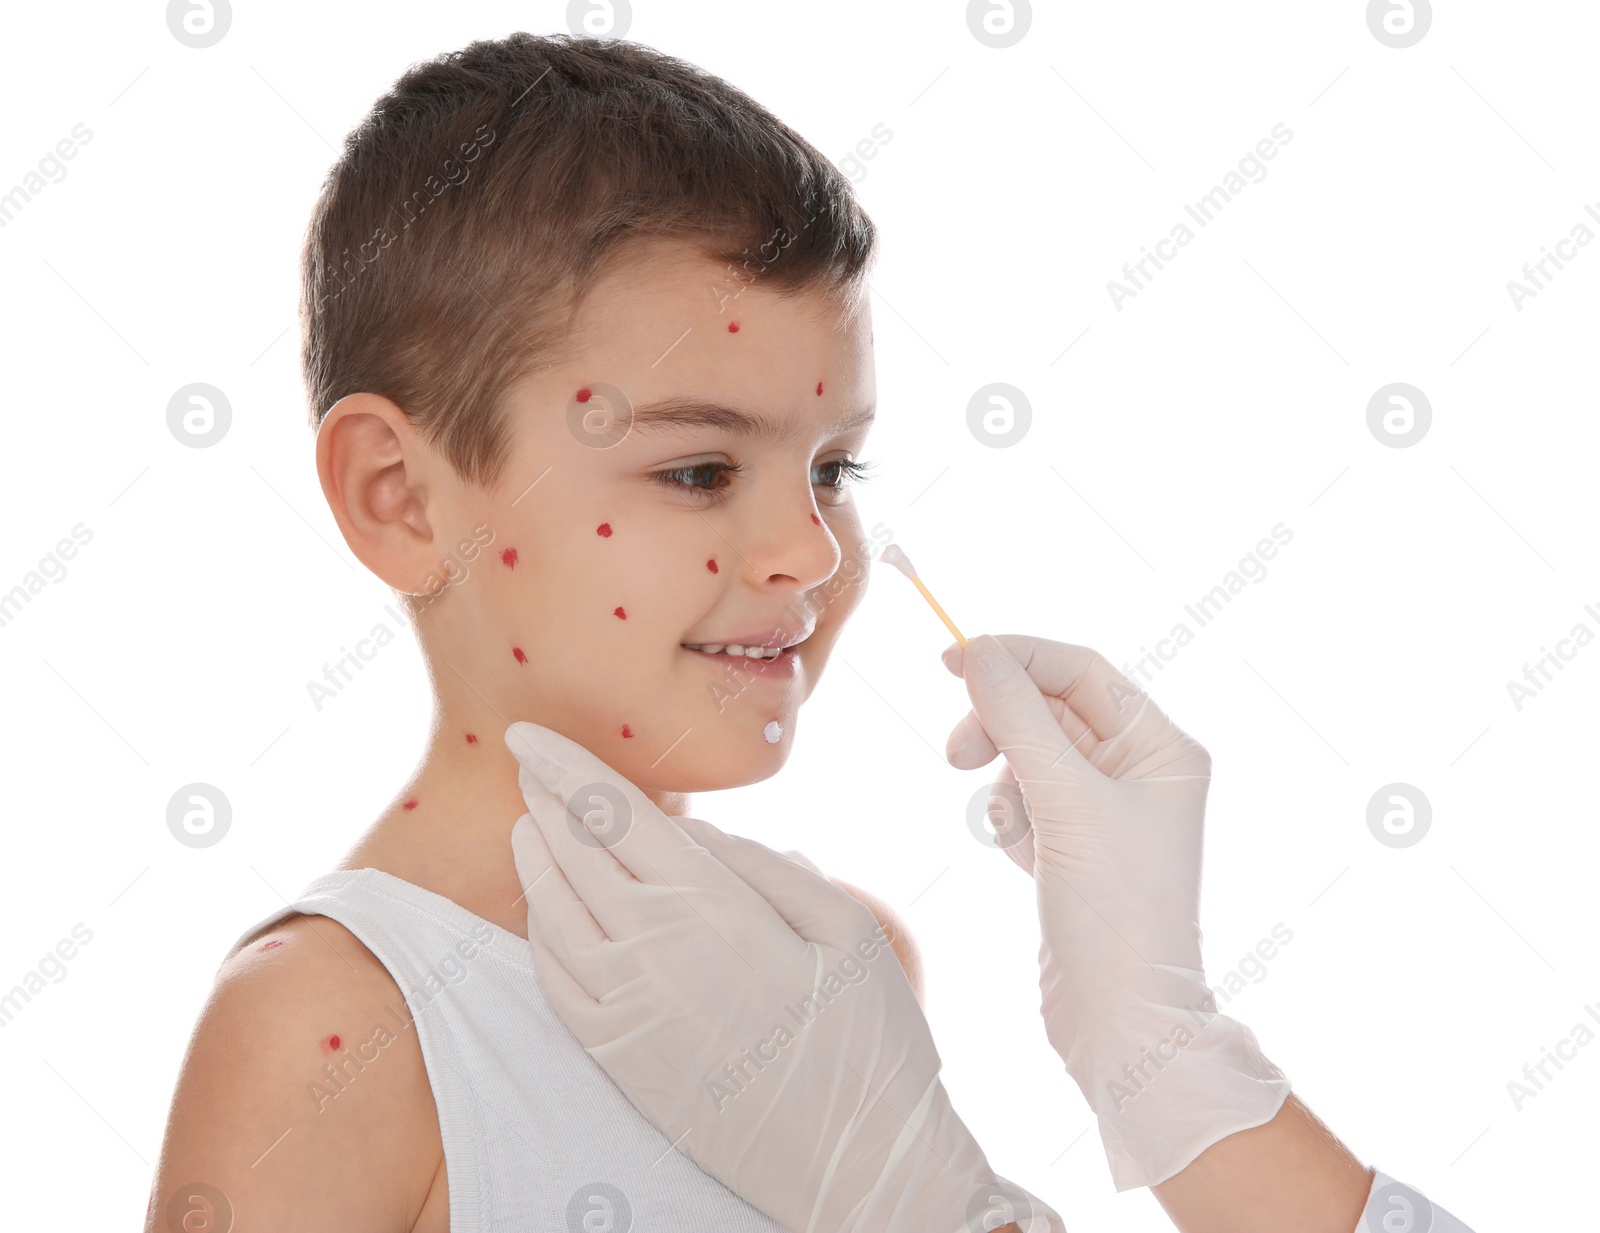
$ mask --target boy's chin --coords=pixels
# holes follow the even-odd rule
[[[766,743],[757,734],[755,747],[742,750],[721,749],[698,758],[687,757],[676,767],[669,769],[664,763],[653,768],[640,767],[641,779],[634,780],[643,790],[654,795],[673,793],[687,794],[725,790],[760,782],[775,775],[786,762],[789,750],[788,742]]]

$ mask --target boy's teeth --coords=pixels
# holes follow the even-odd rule
[[[710,654],[726,653],[726,654],[760,658],[775,658],[779,652],[778,648],[743,647],[736,644],[724,646],[715,644],[699,645],[690,644],[688,648]]]

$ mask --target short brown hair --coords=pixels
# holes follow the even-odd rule
[[[782,295],[826,291],[852,316],[876,250],[876,232],[845,177],[809,143],[741,91],[696,66],[630,41],[519,32],[413,65],[350,134],[324,182],[307,229],[301,264],[302,365],[313,428],[343,395],[374,392],[394,401],[465,480],[488,487],[497,480],[511,444],[503,397],[509,386],[561,356],[584,295],[613,263],[651,241],[680,241],[729,268],[729,295],[754,281]]]

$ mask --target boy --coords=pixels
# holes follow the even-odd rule
[[[322,487],[349,548],[408,605],[437,695],[430,744],[416,774],[340,865],[236,942],[200,1017],[175,1092],[146,1228],[252,1230],[777,1229],[776,1224],[671,1150],[551,1014],[534,977],[509,830],[525,809],[503,733],[519,719],[559,729],[633,781],[670,815],[686,813],[690,794],[765,780],[785,763],[799,710],[862,594],[871,552],[848,491],[876,400],[864,287],[876,235],[841,174],[797,134],[727,83],[635,43],[514,34],[413,66],[347,140],[309,224],[303,263],[303,357]],[[841,882],[880,918],[915,989],[921,970],[904,928],[883,903]]]

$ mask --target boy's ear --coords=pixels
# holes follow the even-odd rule
[[[432,487],[436,479],[435,458],[420,439],[405,413],[394,402],[373,393],[356,393],[340,399],[324,416],[316,438],[316,465],[322,490],[346,543],[361,562],[389,586],[406,593],[420,593],[436,562],[435,531],[429,516],[430,506],[437,512],[439,495]]]

